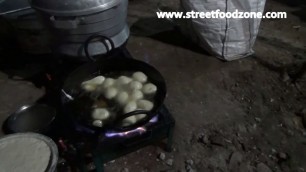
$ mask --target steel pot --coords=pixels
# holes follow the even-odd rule
[[[121,0],[77,0],[79,1],[71,0],[51,0],[53,1],[47,0],[29,0],[30,3],[32,7],[40,11],[45,12],[51,15],[56,16],[75,16],[88,15],[96,13],[107,10],[116,6],[120,5]]]
[[[93,41],[88,44],[88,49],[91,53],[92,55],[97,57],[108,52],[108,49],[119,49],[120,46],[117,45],[123,45],[126,43],[129,36],[129,29],[127,25],[120,33],[108,39],[113,42],[114,46],[112,47],[111,48],[111,43],[108,41],[104,44],[98,41]],[[88,58],[85,57],[84,43],[81,43],[83,38],[88,38],[88,35],[70,35],[69,40],[73,39],[72,40],[71,42],[62,42],[58,43],[58,52],[65,53],[63,54],[74,56],[73,58],[82,61],[88,61]],[[97,33],[102,35],[104,32],[100,33]]]
[[[52,0],[54,1],[46,0],[30,0],[31,6],[38,11],[43,21],[55,37],[53,44],[57,52],[63,54],[76,57],[81,56],[85,56],[83,45],[83,42],[90,36],[98,33],[111,39],[115,44],[115,49],[121,46],[128,40],[129,30],[126,24],[128,0],[77,0],[79,1],[71,0]],[[106,53],[104,47],[96,48],[99,44],[96,42],[90,42],[94,46],[89,46],[90,52],[95,55]]]

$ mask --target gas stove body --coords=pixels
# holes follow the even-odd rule
[[[89,164],[94,164],[95,170],[98,172],[104,172],[104,164],[125,155],[136,151],[146,146],[155,144],[165,140],[167,141],[162,145],[165,151],[170,152],[172,151],[172,144],[175,121],[168,109],[163,105],[158,113],[149,123],[143,126],[130,131],[123,132],[113,131],[91,132],[85,129],[79,130],[77,129],[67,137],[65,137],[67,142],[71,143],[75,149],[74,153],[72,155],[74,159],[70,165],[71,167],[76,166],[81,169],[87,169]],[[87,156],[90,155],[90,158]]]

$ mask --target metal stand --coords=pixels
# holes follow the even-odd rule
[[[167,140],[165,148],[165,151],[170,152],[172,151],[173,136],[175,123],[174,119],[169,112],[165,106],[161,110],[160,116],[161,114],[161,119],[145,133],[139,137],[127,138],[103,138],[101,142],[92,152],[93,156],[94,163],[96,167],[96,172],[104,172],[104,163],[106,163],[120,157],[149,145],[156,143],[164,139],[168,139]]]

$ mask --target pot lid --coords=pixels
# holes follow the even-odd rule
[[[75,16],[92,14],[98,12],[109,9],[119,4],[121,0],[29,0],[30,3],[33,8],[40,11],[47,13],[51,15],[60,16]]]

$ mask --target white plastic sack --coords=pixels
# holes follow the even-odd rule
[[[204,19],[198,18],[194,19],[188,19],[188,28],[184,31],[189,33],[193,39],[195,41],[202,47],[217,57],[228,61],[237,59],[245,57],[253,53],[252,48],[256,39],[261,19],[255,18],[242,19],[224,18],[206,18]],[[238,11],[245,12],[263,12],[266,0],[181,0],[181,7],[184,12],[194,11],[197,12],[209,12],[214,11],[218,9],[223,12],[233,12],[237,9]]]

